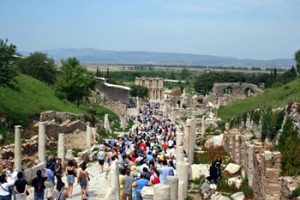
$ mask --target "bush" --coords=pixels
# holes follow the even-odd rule
[[[289,199],[291,200],[294,200],[295,198],[300,196],[300,185],[298,185],[296,189],[292,191],[293,192],[289,195]]]

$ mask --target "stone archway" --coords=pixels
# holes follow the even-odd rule
[[[248,97],[253,96],[255,92],[254,91],[252,88],[248,87],[244,90],[244,91],[245,96]]]

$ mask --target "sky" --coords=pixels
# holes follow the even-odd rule
[[[300,48],[300,0],[1,0],[0,13],[0,39],[6,39],[17,45],[19,51],[32,51],[62,48],[94,48],[102,50],[116,50],[172,52],[202,54],[207,55],[228,56],[242,58],[268,59],[281,58],[292,58],[296,50]]]

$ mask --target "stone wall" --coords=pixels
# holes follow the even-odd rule
[[[288,199],[291,192],[297,188],[297,187],[300,183],[300,176],[296,176],[298,177],[282,177],[281,180],[281,196],[280,200],[284,200]],[[298,197],[297,200],[300,199],[300,197]]]
[[[273,152],[269,151],[271,146],[260,142],[257,140],[252,140],[253,135],[250,133],[241,133],[239,129],[232,129],[224,134],[224,148],[229,154],[232,160],[241,165],[242,169],[248,175],[249,185],[253,187],[255,199],[269,200],[274,199],[280,199],[281,184],[279,179],[280,177],[281,167],[280,162],[281,156],[280,152]]]
[[[142,77],[138,78],[138,76],[135,81],[135,84],[138,85],[146,87],[149,89],[149,95],[150,101],[162,101],[164,96],[163,81],[165,80],[162,78],[155,77],[157,78],[151,77]]]
[[[240,97],[244,97],[251,96],[260,92],[260,90],[257,86],[257,85],[246,83],[215,83],[213,87],[213,92],[216,96],[220,97],[225,95],[227,94],[231,96]]]

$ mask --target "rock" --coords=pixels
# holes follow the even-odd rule
[[[214,197],[210,199],[212,200],[230,200],[230,198],[226,196],[224,196],[220,194],[218,195],[211,196]]]
[[[232,199],[235,200],[244,200],[245,198],[245,196],[243,192],[238,192],[232,195],[231,196]]]
[[[237,188],[240,188],[242,182],[242,178],[239,176],[237,177],[233,177],[228,179],[228,183],[230,186],[234,186],[233,185]]]
[[[208,164],[194,164],[192,165],[191,166],[191,179],[194,180],[200,178],[202,176],[208,177],[209,175],[209,169],[210,165]]]
[[[206,141],[204,146],[207,148],[216,147],[222,146],[223,144],[223,134],[219,134],[221,135],[214,136],[209,139]]]
[[[225,171],[226,171],[230,174],[232,175],[233,174],[237,173],[240,169],[240,165],[234,164],[235,163],[230,163],[226,166]]]
[[[208,182],[206,181],[201,185],[200,190],[201,188],[201,193],[204,194],[209,192],[210,188],[210,186]]]
[[[72,150],[67,150],[66,153],[65,158],[66,160],[70,160],[74,159],[73,152],[72,154]]]

